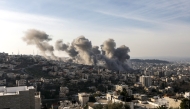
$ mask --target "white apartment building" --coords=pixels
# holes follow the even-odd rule
[[[144,76],[144,75],[140,77],[140,82],[141,82],[143,86],[148,87],[152,85],[152,81],[151,76]]]

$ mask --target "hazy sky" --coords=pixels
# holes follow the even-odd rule
[[[38,50],[33,46],[27,46],[26,42],[21,41],[25,31],[29,29],[36,29],[47,32],[53,39],[50,44],[54,44],[57,39],[63,39],[64,43],[71,42],[75,38],[82,35],[91,40],[93,45],[101,45],[103,41],[109,38],[113,38],[116,42],[118,47],[123,44],[129,47],[131,51],[129,54],[132,57],[157,57],[161,56],[184,57],[190,57],[190,0],[0,0],[0,52],[5,52],[17,54],[19,50],[23,54],[32,54],[34,49],[35,54]],[[62,54],[63,57],[66,54]],[[56,52],[57,56],[58,52]]]

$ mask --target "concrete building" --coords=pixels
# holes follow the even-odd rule
[[[169,105],[168,107],[179,108],[180,108],[181,100],[179,100],[167,97],[164,97],[164,99],[168,101]]]
[[[82,106],[84,106],[89,100],[89,94],[85,93],[78,93],[79,101]]]
[[[27,81],[24,79],[19,79],[21,80],[16,80],[16,85],[19,86],[23,86],[27,85]]]
[[[35,92],[35,109],[41,109],[41,93],[39,92]]]
[[[1,81],[0,79],[0,85],[3,86],[1,85],[6,85],[6,79],[2,79]]]
[[[147,95],[143,94],[133,94],[133,95],[135,99],[140,99],[138,100],[144,101],[148,100],[148,99]]]
[[[70,101],[66,100],[64,101],[60,101],[60,106],[58,106],[58,109],[81,109],[79,104],[77,103],[79,102]]]
[[[8,73],[6,74],[8,78],[15,79],[17,75],[13,73]]]
[[[169,107],[169,103],[166,99],[158,97],[159,96],[153,96],[155,97],[151,98],[151,101],[146,101],[149,102],[147,103],[156,107],[163,106]]]
[[[148,87],[152,85],[152,80],[150,76],[141,76],[140,78],[140,82],[141,82],[143,86]]]
[[[36,92],[35,94],[35,90],[33,86],[27,87],[28,86],[12,87],[7,87],[3,86],[1,87],[0,88],[0,109],[40,109],[41,101],[40,94],[39,96]]]
[[[185,75],[179,75],[178,77],[180,81],[186,81],[187,80],[187,76]]]
[[[124,85],[120,84],[122,85],[115,85],[116,92],[117,91],[119,91],[120,89],[121,93],[124,89],[127,90],[128,89],[128,85]]]
[[[106,94],[106,99],[109,103],[111,101],[113,103],[119,103],[128,104],[130,107],[130,109],[134,109],[134,103],[132,102],[125,102],[118,99],[118,95],[114,94],[116,93],[110,93],[110,92]]]
[[[6,73],[4,71],[0,71],[0,77],[4,76],[2,75]]]
[[[125,89],[127,93],[129,96],[132,95],[132,90],[128,88],[128,85],[124,85],[120,84],[122,85],[115,85],[116,91],[119,91],[120,89],[121,92]]]
[[[190,92],[185,92],[184,97],[189,99],[190,97]]]
[[[59,97],[60,96],[61,97],[65,97],[68,92],[69,94],[69,89],[66,87],[60,87]]]

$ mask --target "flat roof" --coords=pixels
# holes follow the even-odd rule
[[[19,91],[28,91],[30,89],[34,89],[34,87],[32,86],[26,87],[28,86],[24,86],[12,87],[1,86],[0,89],[0,96],[11,95],[18,95],[19,93]]]

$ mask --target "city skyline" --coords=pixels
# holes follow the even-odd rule
[[[1,52],[5,52],[17,54],[19,50],[19,54],[32,54],[40,51],[34,46],[27,46],[27,44],[23,42],[22,38],[25,34],[24,33],[29,29],[35,29],[46,32],[53,40],[49,43],[54,46],[56,40],[63,39],[64,43],[70,42],[77,37],[83,35],[91,41],[93,42],[92,45],[100,45],[109,38],[114,39],[118,46],[125,45],[129,47],[131,52],[129,52],[130,58],[139,57],[189,57],[190,51],[189,45],[190,41],[190,24],[189,20],[190,16],[189,6],[190,2],[187,0],[174,1],[170,2],[160,1],[151,1],[147,0],[141,1],[109,1],[83,1],[79,0],[75,1],[62,1],[58,0],[57,2],[51,0],[31,1],[22,0],[20,1],[8,0],[10,1],[0,0],[0,30],[1,28],[0,36],[3,37],[0,42]],[[67,56],[65,53],[56,51],[55,55],[62,56]]]

